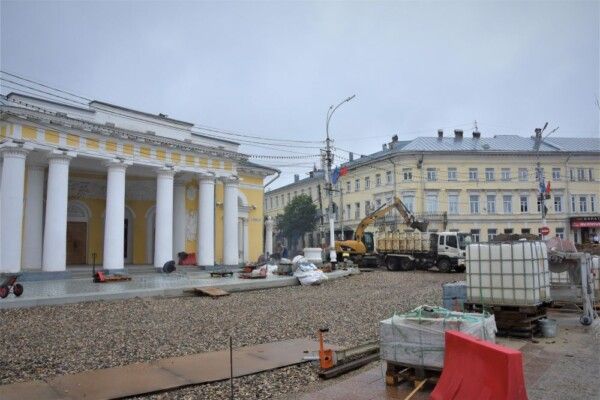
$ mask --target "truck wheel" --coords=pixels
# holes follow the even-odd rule
[[[444,258],[444,259],[439,260],[437,263],[438,270],[441,272],[446,273],[450,272],[451,268],[451,264],[449,259]]]
[[[390,257],[385,260],[387,269],[390,271],[397,271],[398,269],[398,264],[396,259],[392,257]]]

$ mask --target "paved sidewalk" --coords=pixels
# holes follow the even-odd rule
[[[600,398],[600,357],[597,352],[600,347],[600,321],[595,322],[594,326],[584,327],[579,322],[579,313],[561,313],[551,312],[550,317],[556,319],[559,325],[558,336],[552,339],[537,338],[537,343],[516,339],[498,338],[498,343],[522,351],[523,355],[523,365],[527,391],[529,400],[584,400]],[[385,364],[378,362],[375,367],[318,391],[299,396],[297,400],[315,400],[319,399],[342,400],[403,399],[412,391],[413,385],[406,383],[393,387],[385,385]],[[412,397],[413,400],[427,400],[434,386],[427,383],[424,388]]]
[[[92,370],[76,374],[60,375],[44,381],[30,381],[0,386],[0,399],[7,400],[36,399],[36,400],[83,399],[91,400],[121,398],[167,390],[175,389],[180,387],[229,379],[230,375],[230,352],[226,350],[165,359],[147,363],[136,363],[120,367]],[[295,339],[233,349],[233,376],[239,377],[305,362],[303,358],[307,352],[315,352],[318,348],[318,342],[306,339]]]
[[[147,274],[131,274],[133,280],[129,281],[110,283],[94,283],[91,278],[23,282],[24,292],[22,296],[17,298],[12,293],[6,299],[0,299],[0,309],[11,308],[31,307],[41,305],[53,305],[88,301],[122,299],[137,297],[164,296],[180,296],[186,288],[213,286],[232,292],[263,289],[279,287],[299,285],[298,278],[290,276],[271,275],[264,279],[240,279],[235,272],[232,277],[211,278],[209,272],[201,271],[193,272],[177,271],[171,274],[160,274],[155,272]],[[350,275],[350,271],[338,270],[327,274],[328,278],[333,279]]]

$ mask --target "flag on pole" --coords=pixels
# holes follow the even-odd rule
[[[332,172],[332,178],[331,176],[332,184],[334,185],[336,184],[340,176],[340,170],[337,166]]]
[[[540,194],[544,194],[546,190],[546,186],[543,178],[543,176],[539,182],[539,190]]]
[[[546,192],[548,195],[551,191],[551,183],[549,180],[546,186]]]
[[[339,172],[339,175],[340,177],[346,175],[348,172],[348,168],[346,167],[342,167]]]

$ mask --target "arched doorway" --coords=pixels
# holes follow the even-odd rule
[[[78,200],[73,200],[68,202],[67,215],[67,234],[66,265],[80,265],[87,264],[88,229],[89,221],[91,213],[86,204]]]
[[[153,265],[154,261],[155,234],[155,222],[156,208],[157,207],[153,206],[148,209],[145,216],[146,226],[146,263],[152,265]]]
[[[125,209],[124,234],[124,264],[133,264],[133,234],[135,215],[131,209],[126,206]]]

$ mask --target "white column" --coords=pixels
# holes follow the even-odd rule
[[[125,207],[125,178],[127,165],[121,162],[114,162],[106,163],[108,169],[104,234],[103,268],[107,270],[118,270],[124,268],[124,229]]]
[[[46,201],[46,214],[44,232],[43,254],[42,269],[45,271],[66,271],[66,240],[68,193],[68,181],[69,165],[71,157],[61,153],[51,155],[49,159],[48,179]]]
[[[0,236],[2,240],[0,242],[0,253],[2,257],[0,261],[0,272],[19,272],[21,269],[21,261],[23,218],[23,206],[25,171],[25,162],[28,151],[22,148],[16,147],[3,147],[0,151],[3,157],[2,178],[1,177],[2,184],[0,194]]]
[[[177,253],[185,251],[186,237],[186,213],[185,202],[186,188],[183,182],[175,182],[174,187],[173,220],[173,259],[177,261]]]
[[[268,216],[265,223],[265,251],[270,257],[273,253],[273,222],[272,217]]]
[[[224,215],[223,230],[224,234],[223,241],[223,265],[238,265],[239,252],[238,233],[238,182],[234,179],[224,179]]]
[[[166,262],[172,260],[173,250],[173,184],[175,172],[171,169],[161,169],[157,172],[156,211],[155,238],[155,245],[154,264],[155,268],[161,270]]]
[[[29,165],[27,168],[27,185],[24,216],[24,237],[22,259],[23,268],[34,269],[41,269],[42,265],[42,255],[44,206],[43,197],[44,187],[45,167],[38,165]]]
[[[198,179],[199,186],[198,207],[198,225],[197,248],[197,265],[208,267],[214,266],[214,238],[215,192],[215,184],[214,177],[210,175],[200,175]]]
[[[249,220],[248,218],[244,218],[242,219],[243,225],[243,246],[244,253],[243,261],[248,263],[249,259]]]

